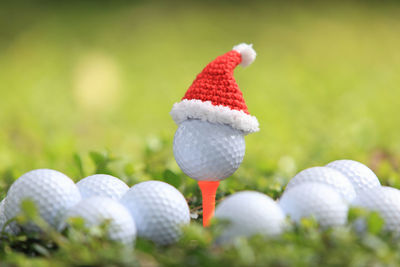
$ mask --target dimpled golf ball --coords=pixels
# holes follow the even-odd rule
[[[89,176],[81,180],[76,184],[80,191],[82,198],[87,198],[96,196],[107,197],[111,198],[115,200],[119,200],[122,196],[124,194],[128,191],[129,187],[121,180],[115,177],[110,175],[100,174],[94,174],[96,175]]]
[[[126,194],[120,200],[122,204],[126,206],[131,213],[135,221],[138,232],[138,236],[151,240],[160,245],[166,245],[174,243],[180,238],[181,232],[181,226],[189,224],[190,220],[190,215],[189,208],[185,199],[181,193],[174,187],[166,183],[159,181],[148,181],[137,184],[130,188]]]
[[[14,233],[10,226],[8,225],[4,228],[4,227],[8,220],[7,219],[5,215],[4,209],[5,199],[3,199],[0,203],[0,232],[4,231],[5,232],[9,234],[13,234]]]
[[[226,220],[228,224],[218,239],[218,242],[225,242],[241,236],[251,236],[257,234],[268,236],[272,236],[279,235],[284,230],[285,222],[285,215],[277,203],[269,197],[261,193],[253,191],[242,191],[234,194],[228,197],[221,202],[216,209],[215,218],[222,220]]]
[[[108,222],[107,234],[110,239],[116,241],[129,245],[133,244],[136,238],[136,228],[135,223],[129,211],[120,203],[110,198],[94,196],[94,197],[84,199],[69,209],[64,217],[64,221],[66,221],[70,218],[78,217],[84,219],[85,223],[87,227],[99,226]],[[62,223],[59,228],[60,230],[65,228],[66,224]]]
[[[39,214],[50,226],[56,228],[63,214],[71,207],[81,200],[79,190],[71,179],[62,173],[54,170],[46,169],[38,169],[26,173],[17,179],[11,186],[8,192],[5,203],[5,213],[7,219],[11,219],[17,216],[21,211],[21,203],[25,200],[30,200],[35,204]],[[23,226],[26,231],[38,231],[37,227],[30,223]]]
[[[240,165],[243,159],[245,152],[245,144],[243,132],[235,129],[228,125],[211,123],[206,121],[196,120],[188,120],[181,123],[175,134],[173,146],[174,155],[177,163],[184,173],[193,179],[205,181],[215,181],[222,180],[232,175]]]
[[[358,194],[355,200],[353,205],[364,208],[368,210],[378,212],[382,218],[385,222],[385,229],[389,231],[393,231],[400,234],[400,190],[395,188],[387,187],[375,187],[373,188],[364,190]]]
[[[341,173],[331,168],[325,167],[313,167],[304,170],[298,173],[295,177],[291,179],[286,187],[286,191],[293,187],[309,182],[313,182],[322,183],[330,186],[334,189],[349,203],[353,201],[356,196],[356,193],[353,186],[347,178]]]
[[[313,216],[319,222],[322,227],[337,226],[344,225],[347,221],[348,205],[341,195],[328,185],[321,183],[310,183],[312,182],[302,184],[285,191],[280,200],[279,204],[285,213],[290,216],[292,220],[298,223],[301,219]]]
[[[4,213],[4,207],[5,199],[3,199],[0,203],[0,230],[2,230],[7,220]]]
[[[339,171],[348,178],[351,183],[352,183],[354,188],[357,193],[365,189],[376,187],[380,186],[380,182],[378,178],[372,170],[371,170],[365,165],[359,162],[351,160],[338,160],[330,163],[325,166]]]

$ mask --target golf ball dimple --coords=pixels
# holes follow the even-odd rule
[[[359,162],[351,160],[336,160],[326,165],[326,167],[332,168],[340,172],[349,179],[353,186],[356,192],[357,193],[363,190],[375,187],[379,187],[381,185],[379,180],[375,173],[365,165]]]
[[[112,240],[120,242],[128,245],[132,245],[136,238],[136,228],[135,223],[129,211],[120,203],[110,198],[102,197],[92,197],[84,199],[74,206],[69,209],[64,217],[64,222],[59,226],[60,231],[66,227],[66,221],[70,218],[80,217],[84,220],[87,227],[99,226],[105,223],[109,223],[107,230],[108,237]]]
[[[317,221],[319,222],[322,227],[337,226],[344,225],[347,221],[348,205],[342,197],[331,187],[322,183],[310,183],[312,182],[302,184],[285,191],[280,200],[279,199],[279,204],[285,213],[290,216],[292,220],[298,223],[303,218],[314,216]]]
[[[159,181],[147,181],[137,184],[130,188],[126,194],[120,200],[122,204],[126,206],[131,213],[135,221],[139,236],[146,238],[160,245],[167,245],[178,241],[181,235],[181,226],[190,223],[190,214],[188,205],[182,194],[174,187],[166,183]]]
[[[376,187],[364,190],[358,194],[355,200],[353,205],[364,208],[368,210],[378,212],[385,222],[385,229],[389,231],[393,231],[400,234],[400,190],[395,188],[387,187]]]
[[[54,170],[46,169],[38,169],[26,173],[17,179],[11,186],[5,201],[5,213],[7,220],[14,218],[21,212],[21,203],[25,200],[29,200],[34,203],[40,216],[51,226],[56,228],[62,215],[72,206],[79,202],[81,198],[79,190],[71,179],[62,173]],[[23,226],[26,231],[38,231],[38,228],[34,225],[29,223]]]
[[[121,180],[115,177],[110,175],[100,174],[95,174],[82,179],[76,184],[80,191],[81,195],[83,199],[96,196],[108,197],[115,200],[119,200],[122,196],[124,194],[128,191],[129,187]]]
[[[242,191],[229,196],[220,203],[216,209],[215,218],[229,221],[228,225],[223,231],[217,242],[221,243],[230,241],[236,237],[245,236],[251,236],[257,234],[272,236],[279,235],[284,230],[285,222],[285,215],[277,203],[268,196],[258,192],[252,191]]]
[[[286,187],[286,190],[289,190],[294,187],[308,182],[313,182],[322,183],[330,186],[336,190],[348,203],[352,202],[356,196],[356,193],[353,187],[348,178],[338,171],[334,169],[326,167],[313,167],[304,170],[298,173],[295,177],[291,179]]]
[[[173,146],[174,155],[177,163],[184,173],[193,179],[207,181],[215,181],[222,180],[232,175],[239,167],[243,159],[245,152],[245,144],[243,132],[235,129],[230,126],[222,124],[216,124],[205,121],[197,120],[191,120],[182,122],[175,134]]]

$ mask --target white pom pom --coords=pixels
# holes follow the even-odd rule
[[[233,47],[233,49],[241,54],[242,60],[240,64],[241,66],[245,67],[249,65],[254,61],[256,57],[256,53],[254,49],[252,48],[252,44],[241,43]]]

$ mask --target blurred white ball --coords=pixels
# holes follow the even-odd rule
[[[126,194],[120,200],[122,204],[126,206],[131,213],[135,221],[138,232],[138,236],[143,237],[161,245],[165,245],[177,242],[181,235],[181,226],[190,223],[190,213],[188,205],[182,194],[174,187],[164,182],[158,181],[147,181],[137,184],[130,188]]]
[[[66,227],[66,221],[70,218],[78,217],[84,219],[85,223],[87,227],[99,226],[105,223],[109,223],[107,230],[108,236],[111,240],[117,241],[128,245],[132,245],[136,238],[136,228],[134,220],[128,210],[120,203],[110,198],[102,197],[92,197],[90,198],[84,199],[74,206],[69,209],[64,217],[64,222],[59,226],[60,231]]]
[[[82,179],[76,184],[80,191],[81,195],[83,199],[92,197],[96,196],[107,197],[115,200],[119,200],[122,196],[124,194],[129,190],[129,187],[121,180],[116,177],[110,175],[100,174],[95,174]]]
[[[336,160],[326,165],[326,167],[332,168],[340,172],[347,177],[352,184],[356,192],[357,193],[363,190],[375,187],[379,187],[381,185],[379,180],[375,173],[371,170],[365,165],[359,162],[351,160]]]
[[[341,195],[328,185],[321,183],[310,183],[312,182],[302,184],[285,191],[279,201],[279,204],[285,213],[290,216],[292,220],[298,223],[301,219],[313,216],[319,222],[322,227],[337,226],[344,225],[347,221],[348,209],[348,205]]]
[[[7,222],[8,221],[5,215],[4,207],[5,203],[5,199],[3,199],[0,203],[0,232],[3,231],[3,227],[5,233],[12,234],[14,234],[14,232],[11,228],[10,225],[8,225],[4,228],[5,225]]]
[[[356,197],[356,193],[353,187],[348,178],[338,171],[334,169],[326,167],[313,167],[304,170],[298,173],[295,177],[291,179],[286,187],[286,191],[296,186],[309,182],[313,182],[322,183],[330,186],[334,189],[350,204]]]
[[[62,173],[54,170],[46,169],[38,169],[26,173],[17,179],[11,186],[7,194],[5,202],[5,212],[7,220],[14,218],[21,212],[21,203],[25,200],[30,200],[35,204],[40,216],[52,227],[57,228],[62,215],[71,207],[81,200],[81,196],[79,190],[73,181],[68,177]],[[34,225],[30,223],[23,226],[26,231],[38,231],[38,228]]]
[[[285,223],[285,215],[277,203],[268,196],[258,192],[252,191],[242,191],[229,196],[220,203],[216,209],[215,218],[225,220],[229,223],[218,239],[218,242],[226,242],[241,236],[250,236],[258,234],[269,236],[279,235],[284,229]]]
[[[400,234],[400,190],[390,187],[386,187],[376,187],[369,189],[363,191],[358,194],[355,200],[353,205],[359,207],[365,208],[366,210],[378,212],[385,222],[385,229],[389,231],[393,231]]]
[[[7,221],[6,217],[4,213],[4,205],[5,199],[3,199],[0,203],[0,231],[2,230],[4,226]]]

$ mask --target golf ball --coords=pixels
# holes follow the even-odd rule
[[[4,213],[4,205],[5,199],[3,199],[0,203],[0,231],[2,230],[4,226],[7,221],[7,220]]]
[[[196,120],[193,119],[182,122],[175,134],[173,146],[174,155],[177,163],[184,173],[193,179],[205,181],[215,181],[222,180],[232,175],[240,165],[243,159],[245,152],[244,133],[227,125],[211,123],[206,121]]]
[[[185,199],[181,193],[174,187],[166,183],[159,181],[147,181],[137,184],[130,188],[126,194],[120,200],[122,204],[126,206],[131,213],[135,221],[138,232],[138,236],[151,240],[158,244],[163,245],[174,243],[180,238],[182,225],[189,224],[190,220],[190,215],[189,208]]]
[[[100,197],[97,196],[84,199],[69,209],[64,218],[64,222],[60,224],[59,231],[66,227],[66,221],[70,218],[80,217],[84,220],[87,227],[99,226],[105,223],[109,223],[107,230],[108,237],[112,240],[120,242],[128,245],[132,245],[136,238],[136,228],[135,223],[129,211],[121,204],[115,200],[105,197]]]
[[[378,212],[385,222],[385,229],[389,231],[393,231],[400,234],[400,190],[395,188],[387,187],[375,187],[373,188],[364,190],[358,194],[354,202],[354,206],[362,207],[368,210]]]
[[[355,190],[358,194],[358,192],[366,189],[380,186],[380,182],[378,178],[372,170],[371,170],[365,165],[359,162],[351,160],[338,160],[330,163],[325,166],[339,171],[348,178],[351,183],[352,183]]]
[[[4,227],[5,225],[7,222],[8,221],[5,215],[4,209],[5,199],[3,199],[0,203],[0,233],[3,231],[3,227],[4,228],[4,232],[11,234],[15,233],[14,232],[8,224],[5,228]]]
[[[322,183],[330,186],[334,189],[349,203],[353,201],[356,196],[356,194],[352,184],[350,182],[343,174],[336,170],[331,168],[325,167],[314,167],[303,170],[299,173],[293,178],[291,179],[286,187],[286,191],[296,186],[309,182],[313,182]]]
[[[234,194],[228,197],[221,202],[216,209],[215,218],[222,220],[226,220],[228,224],[218,239],[218,242],[225,242],[240,236],[251,236],[257,234],[269,236],[279,235],[284,230],[285,216],[278,204],[268,196],[258,192],[252,191],[242,191]]]
[[[313,216],[319,222],[322,227],[337,226],[343,225],[347,222],[348,206],[345,200],[333,188],[328,185],[321,183],[310,182],[302,184],[285,191],[280,200],[279,203],[284,212],[291,217],[292,220],[298,223],[303,218]]]
[[[80,192],[83,199],[88,198],[95,196],[107,197],[111,198],[115,200],[119,200],[122,196],[124,194],[128,191],[129,187],[121,180],[115,177],[110,175],[100,174],[95,174],[82,179],[76,184]]]
[[[71,179],[62,173],[54,170],[46,169],[38,169],[26,173],[17,179],[11,186],[8,192],[5,202],[5,214],[7,219],[11,219],[17,216],[21,211],[21,202],[25,200],[30,200],[35,204],[38,212],[42,218],[51,226],[55,228],[57,227],[62,215],[72,206],[79,202],[81,198],[79,190]],[[38,231],[37,227],[31,223],[29,223],[23,226],[26,231]]]

